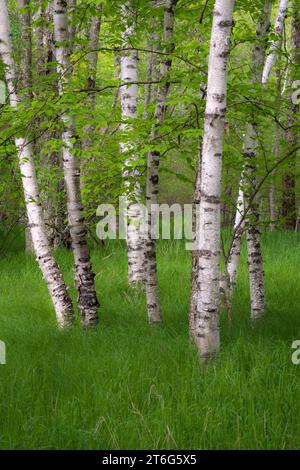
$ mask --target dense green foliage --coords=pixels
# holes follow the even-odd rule
[[[154,147],[162,153],[160,169],[160,200],[168,202],[191,202],[195,169],[198,153],[199,140],[202,136],[206,78],[213,2],[177,1],[173,61],[170,80],[171,84],[165,121],[161,129],[161,137],[158,142],[150,142],[149,137],[153,121],[154,102],[150,106],[148,120],[143,119],[146,74],[149,46],[148,34],[155,29],[160,41],[154,50],[162,51],[163,1],[154,9],[148,0],[137,0],[133,2],[137,17],[136,35],[133,45],[137,48],[139,57],[139,119],[134,121],[128,135],[120,130],[121,118],[119,101],[115,99],[120,84],[115,63],[122,45],[121,36],[124,26],[121,21],[120,1],[90,1],[78,3],[75,11],[70,10],[69,22],[76,27],[77,35],[72,46],[72,67],[64,97],[57,97],[55,63],[49,61],[45,67],[48,71],[42,75],[36,72],[36,46],[33,39],[33,97],[14,113],[6,107],[0,108],[0,171],[3,176],[0,187],[1,212],[5,218],[15,221],[24,207],[20,196],[20,182],[15,162],[13,137],[26,129],[33,140],[42,198],[48,198],[57,204],[56,195],[62,176],[57,160],[61,150],[60,134],[61,128],[59,117],[65,106],[76,118],[77,157],[81,158],[84,175],[83,195],[86,215],[92,223],[99,203],[115,201],[124,190],[121,177],[124,155],[120,155],[119,144],[125,138],[129,138],[136,143],[135,153],[140,156],[136,162],[144,175],[145,154]],[[285,78],[298,75],[294,70],[287,71],[291,55],[290,44],[290,14],[286,21],[284,48],[276,66],[282,70],[282,87],[285,80],[285,90],[280,101],[277,96],[275,70],[266,89],[251,83],[251,58],[257,23],[264,0],[241,0],[236,3],[228,83],[228,125],[224,146],[223,202],[231,219],[235,211],[232,198],[237,196],[239,178],[243,162],[242,150],[245,125],[251,115],[255,115],[259,128],[259,154],[257,160],[257,173],[263,178],[274,166],[273,152],[275,120],[279,121],[281,127],[280,148],[281,161],[276,174],[276,198],[278,222],[280,218],[281,188],[281,177],[289,168],[289,158],[285,159],[285,131],[290,104],[291,82]],[[96,87],[95,110],[87,107],[89,69],[86,58],[89,50],[88,37],[91,18],[96,14],[95,5],[102,3],[102,14]],[[15,2],[11,0],[10,7],[16,58],[20,56],[19,28]],[[268,195],[270,176],[261,189],[263,221],[268,222]],[[83,151],[81,144],[88,124],[93,127],[90,146]],[[32,2],[32,28],[41,25],[41,19],[34,19],[37,9],[36,2]],[[272,28],[267,47],[276,36]],[[51,30],[53,26],[43,19],[42,24]],[[274,2],[273,18],[278,3]],[[156,61],[161,61],[161,55],[157,54]],[[297,125],[298,111],[293,125]],[[293,171],[298,177],[298,167]],[[154,76],[150,79],[155,81],[159,78]],[[0,68],[0,79],[4,74]]]

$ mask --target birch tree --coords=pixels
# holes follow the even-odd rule
[[[89,29],[87,33],[88,39],[88,45],[87,64],[88,70],[86,83],[88,91],[87,99],[85,105],[87,109],[87,121],[91,120],[91,114],[94,113],[96,105],[96,92],[95,94],[99,50],[98,52],[99,44],[99,37],[101,24],[102,10],[102,4],[97,4],[95,15],[93,16],[88,24]],[[84,126],[84,134],[82,138],[82,149],[88,153],[92,143],[92,137],[95,130],[95,124],[88,122],[88,124]],[[91,161],[91,156],[89,155],[82,164],[82,169],[81,174],[82,180],[81,182],[84,187],[85,173],[85,169]]]
[[[292,4],[291,35],[291,56],[288,75],[289,101],[289,112],[286,124],[285,136],[286,148],[287,153],[292,151],[296,147],[299,140],[299,132],[296,118],[299,110],[298,100],[294,99],[294,91],[293,84],[298,83],[300,66],[300,22],[299,1],[294,0]],[[284,172],[282,179],[283,190],[282,193],[282,210],[283,224],[286,229],[294,230],[297,222],[296,195],[296,156],[293,152],[287,163],[287,168]]]
[[[244,215],[245,210],[244,203],[244,191],[242,185],[240,185],[239,190],[234,226],[234,233],[228,261],[227,264],[227,271],[229,279],[229,288],[230,290],[229,295],[231,298],[232,291],[234,286],[236,282],[237,271],[241,248],[241,242],[244,231],[245,226]],[[243,181],[243,175],[240,180]]]
[[[150,323],[159,323],[161,319],[160,305],[158,292],[157,273],[156,246],[154,235],[152,236],[155,228],[152,223],[155,216],[153,209],[158,203],[158,184],[159,178],[158,171],[160,159],[160,152],[156,150],[149,152],[147,159],[147,174],[146,195],[147,217],[146,264],[146,293],[148,317]],[[166,0],[165,4],[164,23],[164,37],[163,41],[165,45],[164,52],[165,56],[161,62],[160,71],[160,83],[157,90],[156,96],[155,113],[154,112],[155,125],[151,133],[151,141],[159,140],[160,128],[164,120],[166,103],[170,85],[169,80],[169,76],[172,63],[171,54],[174,48],[173,37],[175,10],[177,0]]]
[[[194,189],[193,203],[192,210],[192,230],[193,236],[192,259],[191,284],[190,302],[189,319],[189,327],[190,335],[191,339],[195,338],[196,330],[197,309],[198,291],[198,269],[199,253],[197,249],[197,235],[199,232],[199,219],[197,215],[201,197],[201,175],[200,171],[201,167],[201,162],[202,144],[203,143],[199,142],[199,160],[197,163],[197,168]]]
[[[252,121],[246,125],[244,141],[244,167],[240,183],[235,222],[234,229],[234,234],[227,265],[230,282],[230,293],[232,293],[236,278],[240,252],[242,236],[247,224],[247,246],[250,284],[251,312],[252,318],[256,318],[263,314],[265,306],[263,263],[261,251],[261,246],[259,225],[259,213],[258,209],[257,198],[251,201],[251,208],[247,213],[247,219],[245,222],[244,209],[250,201],[252,192],[257,184],[255,175],[256,171],[256,158],[258,143],[257,126],[253,115]],[[266,41],[270,26],[271,4],[270,0],[266,0],[264,6],[262,13],[259,19],[256,36],[256,42],[253,50],[252,65],[253,74],[252,83],[257,84],[262,84],[262,75],[265,62],[266,46]]]
[[[280,0],[278,13],[275,21],[275,25],[274,29],[277,36],[275,40],[272,43],[264,65],[262,77],[262,84],[265,85],[268,81],[271,72],[276,58],[277,51],[281,49],[283,28],[284,28],[285,20],[287,14],[288,4],[288,0]]]
[[[89,29],[88,34],[88,45],[87,64],[88,68],[87,85],[89,92],[87,97],[87,101],[86,105],[89,111],[94,111],[96,104],[96,96],[95,92],[97,72],[98,60],[99,37],[101,24],[102,4],[98,4],[96,7],[96,11],[94,15],[88,25]],[[94,130],[94,125],[89,124],[84,127],[84,133],[85,133],[82,144],[84,150],[89,148],[91,139],[91,135]]]
[[[18,12],[21,34],[21,40],[24,45],[20,68],[18,82],[19,80],[19,88],[23,89],[23,99],[26,98],[26,102],[32,98],[32,48],[31,25],[30,4],[30,0],[18,0],[17,4],[18,6]],[[34,253],[34,249],[29,227],[25,227],[25,249],[27,253]]]
[[[215,0],[208,69],[207,96],[204,124],[203,146],[201,168],[201,197],[199,207],[199,226],[196,240],[198,252],[198,277],[197,310],[195,325],[195,339],[201,358],[207,360],[215,356],[219,351],[219,315],[220,293],[220,213],[221,179],[223,144],[227,94],[227,67],[230,50],[230,40],[233,16],[234,0]]]
[[[98,320],[98,302],[94,282],[94,275],[90,260],[87,243],[87,236],[81,199],[80,184],[80,163],[78,159],[75,155],[75,146],[74,142],[75,132],[75,127],[74,116],[68,114],[65,108],[62,117],[63,132],[62,132],[64,181],[67,195],[67,201],[68,221],[70,232],[75,264],[75,280],[78,293],[78,300],[82,323],[86,326],[91,326],[96,324]],[[66,2],[63,0],[54,0],[54,11],[53,15],[54,25],[54,36],[56,51],[57,70],[59,77],[59,92],[61,96],[64,96],[70,70],[70,51],[68,47],[67,10]]]
[[[251,317],[253,320],[263,315],[265,308],[265,298],[264,281],[263,262],[261,248],[261,237],[259,225],[259,204],[256,196],[250,203],[252,192],[256,190],[257,182],[256,174],[257,166],[258,138],[258,129],[254,114],[246,126],[244,143],[245,177],[243,181],[245,205],[250,205],[245,221],[247,228],[247,247],[250,285]],[[258,84],[262,83],[262,71],[265,59],[265,39],[270,27],[271,4],[270,0],[266,0],[263,13],[258,25],[257,34],[257,42],[254,47],[252,61],[253,77],[252,82]]]
[[[125,156],[123,171],[123,175],[125,186],[125,202],[127,221],[126,241],[127,245],[128,267],[128,279],[130,284],[143,283],[145,280],[145,250],[144,215],[141,204],[141,188],[140,181],[141,173],[134,163],[137,161],[138,155],[135,154],[135,143],[131,140],[130,135],[133,129],[132,120],[136,120],[138,116],[137,110],[138,100],[138,73],[137,69],[138,59],[137,49],[132,48],[135,38],[136,22],[134,6],[131,1],[127,1],[121,6],[122,14],[122,21],[125,29],[122,35],[123,49],[124,49],[120,55],[120,74],[121,84],[127,83],[128,85],[120,87],[120,98],[122,113],[122,120],[121,129],[126,140],[120,144],[121,151]]]
[[[21,175],[26,209],[33,246],[38,263],[48,287],[49,292],[54,305],[58,324],[63,327],[71,324],[73,320],[73,314],[72,305],[67,288],[63,280],[56,262],[53,256],[47,239],[41,206],[39,200],[39,194],[37,183],[35,168],[33,160],[31,143],[28,134],[15,137],[15,143],[17,151],[20,171]],[[17,82],[16,75],[16,65],[14,61],[11,39],[10,27],[6,0],[0,0],[0,52],[5,68],[5,76],[8,88],[10,107],[17,109],[20,103],[20,99],[16,87]]]
[[[269,194],[269,203],[270,221],[269,228],[271,232],[275,230],[276,224],[276,189],[275,180],[276,170],[274,170],[271,175],[271,180]],[[280,125],[276,121],[274,132],[274,144],[273,149],[274,163],[278,162],[280,151],[280,142],[281,130]],[[279,65],[276,72],[277,80],[277,85],[276,89],[277,93],[277,100],[279,104],[279,109],[282,97],[282,72]],[[281,57],[281,50],[278,56]]]

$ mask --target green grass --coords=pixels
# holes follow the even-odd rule
[[[68,331],[58,331],[55,325],[54,313],[44,284],[33,259],[23,253],[19,242],[0,261],[0,337],[7,345],[7,365],[0,367],[0,449],[7,449],[184,449],[300,449],[300,368],[291,363],[291,343],[300,337],[300,235],[279,233],[264,235],[264,248],[268,310],[266,317],[254,327],[249,323],[249,299],[246,263],[243,254],[234,303],[233,327],[228,327],[226,313],[221,319],[222,352],[220,361],[209,367],[200,366],[194,347],[189,344],[187,326],[190,268],[189,253],[185,252],[181,243],[165,242],[159,246],[159,281],[164,323],[160,328],[147,325],[144,295],[140,290],[134,291],[126,285],[126,253],[117,243],[92,253],[96,274],[97,288],[101,302],[101,323],[95,331],[82,331],[79,325]],[[71,253],[61,251],[57,255],[68,283],[72,285]]]

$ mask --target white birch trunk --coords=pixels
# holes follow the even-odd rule
[[[243,182],[245,201],[245,206],[250,206],[249,210],[245,219],[245,223],[247,227],[247,248],[250,286],[251,318],[254,320],[261,317],[264,313],[265,309],[265,294],[264,281],[263,262],[261,246],[261,236],[259,224],[259,204],[257,196],[251,201],[252,192],[256,190],[257,182],[256,173],[257,167],[258,131],[255,118],[253,114],[251,122],[246,125],[244,147],[245,174],[245,178]],[[253,83],[263,83],[263,77],[262,72],[265,61],[265,47],[260,43],[267,35],[270,27],[271,5],[270,0],[266,0],[264,11],[257,30],[257,43],[254,47],[253,54]]]
[[[192,212],[192,226],[193,240],[192,261],[191,284],[190,302],[189,319],[189,326],[190,338],[194,340],[196,332],[197,304],[198,294],[198,268],[199,254],[197,250],[197,242],[196,238],[199,231],[199,218],[197,217],[201,196],[201,175],[200,171],[201,167],[202,142],[199,142],[199,158],[197,164],[197,168],[194,188],[194,192]]]
[[[62,116],[63,130],[62,134],[63,154],[63,165],[65,186],[67,194],[67,203],[68,219],[75,264],[75,280],[78,293],[78,300],[82,323],[85,327],[95,325],[98,321],[98,316],[97,312],[99,307],[94,282],[94,274],[92,270],[87,243],[87,237],[81,199],[80,184],[80,163],[74,154],[75,150],[74,146],[75,128],[74,117],[63,112]],[[70,73],[69,66],[70,68],[68,41],[66,2],[63,0],[54,0],[54,11],[53,15],[54,25],[54,36],[56,51],[57,70],[59,77],[59,94],[64,95],[64,88],[67,83],[67,74]]]
[[[289,152],[296,148],[299,143],[299,126],[297,121],[297,117],[299,112],[299,102],[293,95],[293,84],[299,79],[300,61],[300,9],[299,0],[293,0],[292,5],[291,36],[291,54],[288,72],[289,96],[290,103],[289,108],[284,136],[286,147],[286,151]],[[287,167],[282,178],[282,214],[284,227],[288,230],[295,230],[297,222],[296,192],[297,182],[297,156],[295,151],[289,158]]]
[[[236,215],[234,231],[234,237],[228,260],[227,269],[230,281],[230,291],[229,295],[232,295],[236,279],[242,236],[244,231],[245,221],[244,210],[257,183],[255,175],[256,169],[256,162],[257,140],[255,121],[253,117],[252,123],[246,125],[244,144],[244,167],[240,182],[238,204]],[[260,233],[258,225],[259,221],[259,213],[257,204],[253,200],[252,207],[248,212],[247,219],[249,227],[247,230],[247,242],[250,283],[251,313],[253,318],[262,314],[264,310],[264,285],[263,264],[261,252],[261,248]],[[270,27],[271,5],[270,0],[266,0],[264,8],[257,27],[257,39],[254,47],[252,60],[253,64],[253,83],[262,83],[262,74],[265,58],[265,50],[266,46],[265,41]]]
[[[128,264],[128,280],[130,284],[144,283],[146,278],[145,267],[145,243],[144,214],[141,208],[141,187],[139,182],[141,175],[137,168],[133,170],[132,165],[137,159],[137,155],[135,155],[135,144],[130,138],[120,144],[121,152],[126,156],[123,169],[123,176],[125,183],[125,193],[124,197],[125,201],[127,221],[127,231],[126,236]],[[137,111],[138,99],[138,74],[137,69],[138,57],[136,49],[129,49],[135,38],[135,27],[134,10],[132,2],[127,1],[122,7],[123,22],[126,28],[122,36],[124,48],[128,49],[120,54],[120,78],[122,83],[130,83],[130,85],[120,87],[120,98],[122,113],[122,121],[121,129],[125,135],[134,129],[130,121],[138,117]]]
[[[237,208],[235,218],[234,229],[234,233],[228,261],[227,266],[227,272],[229,277],[230,289],[230,295],[235,285],[236,281],[237,272],[239,259],[240,255],[241,247],[242,236],[244,232],[245,223],[244,220],[244,193],[240,183],[239,192],[237,202]],[[243,179],[241,176],[241,182]]]
[[[288,0],[280,0],[279,7],[277,15],[275,22],[275,32],[277,35],[277,39],[272,42],[271,46],[270,51],[266,59],[264,66],[262,78],[262,84],[265,85],[268,81],[271,72],[276,59],[277,51],[281,49],[282,40],[282,36],[285,20],[287,14],[288,6]]]
[[[233,16],[234,0],[216,0],[215,3],[211,38],[208,70],[207,97],[205,114],[201,174],[201,198],[199,208],[199,233],[197,233],[197,245],[199,257],[198,262],[198,281],[197,314],[195,329],[196,342],[201,358],[207,360],[215,356],[219,351],[219,315],[220,293],[220,213],[221,179],[224,127],[224,123],[226,111],[227,85],[227,65],[230,52],[230,40]]]
[[[257,183],[256,174],[257,167],[256,160],[258,144],[257,133],[255,123],[248,123],[246,127],[244,147],[245,171],[244,187],[245,205],[252,204],[245,218],[245,223],[247,227],[247,243],[248,263],[250,286],[251,318],[256,319],[264,315],[265,305],[264,274],[263,269],[263,262],[261,246],[261,235],[259,225],[259,204],[256,197],[250,202],[253,191],[255,191]]]
[[[17,150],[26,208],[30,231],[36,257],[43,275],[48,287],[55,309],[57,321],[60,326],[66,326],[71,324],[73,320],[73,313],[71,301],[65,284],[53,256],[45,233],[45,229],[39,197],[35,170],[30,143],[26,137],[18,137],[15,140]],[[5,73],[8,88],[10,103],[11,107],[17,107],[20,100],[16,90],[16,70],[12,50],[9,20],[6,1],[0,0],[0,53],[4,64],[6,68]]]
[[[161,322],[161,315],[158,291],[157,272],[156,249],[155,239],[152,235],[153,228],[152,223],[155,216],[152,212],[153,207],[158,204],[158,185],[159,177],[158,172],[160,157],[159,151],[153,151],[148,154],[147,161],[147,181],[146,194],[147,216],[146,270],[146,295],[148,315],[149,322],[154,324]],[[158,87],[156,95],[155,118],[155,126],[151,134],[151,141],[159,139],[159,129],[164,120],[166,101],[170,85],[168,79],[172,63],[172,59],[166,54],[166,58],[161,61],[160,78],[162,82]],[[174,21],[176,0],[166,0],[165,4],[164,25],[164,35],[165,53],[168,54],[172,53],[174,47],[173,40]]]

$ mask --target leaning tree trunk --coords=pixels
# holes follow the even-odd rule
[[[219,315],[220,293],[220,214],[221,176],[224,130],[227,94],[227,65],[230,52],[230,41],[234,0],[216,0],[215,4],[210,46],[210,50],[208,70],[207,97],[205,113],[201,173],[201,196],[199,208],[199,226],[196,240],[198,253],[198,275],[197,312],[195,326],[195,339],[201,358],[207,360],[214,357],[219,351]]]
[[[289,67],[289,84],[291,89],[290,96],[290,110],[286,124],[285,139],[287,148],[287,152],[291,152],[296,147],[299,140],[299,127],[297,121],[297,115],[299,111],[299,104],[294,98],[292,86],[299,79],[300,63],[300,21],[299,0],[294,0],[293,5],[293,10],[291,26],[291,47],[292,51],[291,56],[291,61]],[[283,224],[286,229],[294,230],[296,226],[297,222],[296,195],[296,157],[295,152],[289,157],[288,163],[288,167],[283,176],[282,207],[282,212]]]
[[[138,157],[135,153],[135,144],[131,137],[133,128],[132,121],[137,119],[138,92],[137,79],[138,81],[137,67],[138,59],[137,50],[130,47],[135,40],[135,28],[134,7],[131,1],[127,1],[122,6],[123,21],[125,30],[122,36],[124,50],[120,56],[120,62],[121,68],[120,72],[121,84],[128,83],[128,86],[121,86],[120,93],[120,97],[122,113],[122,123],[121,127],[125,140],[120,144],[121,152],[126,156],[123,168],[123,176],[125,184],[125,191],[124,200],[126,209],[127,223],[126,239],[127,245],[128,267],[128,280],[131,285],[145,282],[146,275],[145,270],[145,247],[144,224],[144,215],[141,203],[141,187],[140,182],[141,174],[135,164]]]
[[[63,155],[63,165],[65,186],[67,195],[67,203],[68,219],[75,264],[75,280],[79,298],[78,300],[82,323],[86,326],[95,325],[98,321],[98,316],[97,312],[99,307],[94,282],[94,275],[90,261],[87,243],[87,236],[81,199],[80,184],[80,163],[75,154],[74,142],[75,130],[74,117],[69,115],[64,111],[62,115],[63,132],[62,133]],[[59,93],[64,96],[64,89],[67,82],[67,76],[70,71],[69,51],[68,46],[67,13],[66,4],[64,0],[54,0],[54,36],[56,51],[57,70],[59,77]]]
[[[156,150],[149,152],[147,159],[147,184],[146,190],[147,222],[146,261],[146,294],[148,317],[150,323],[159,323],[161,320],[161,316],[158,289],[157,273],[156,246],[154,232],[155,227],[153,222],[156,218],[153,210],[158,203],[158,182],[159,180],[158,171],[160,156],[160,152]],[[170,84],[168,80],[172,63],[170,55],[174,49],[173,38],[174,21],[176,0],[166,0],[165,4],[164,25],[164,35],[165,53],[166,57],[161,61],[160,76],[161,83],[158,87],[156,95],[155,117],[155,126],[151,133],[151,141],[158,141],[160,134],[160,128],[164,120],[166,103],[168,93]]]
[[[57,321],[60,326],[66,326],[71,324],[73,320],[73,315],[72,304],[65,284],[53,256],[45,233],[45,229],[39,197],[37,182],[30,141],[26,136],[14,138],[17,150],[26,208],[30,231],[35,253],[38,263],[48,287],[55,309]],[[5,0],[0,0],[0,52],[4,64],[6,68],[5,73],[9,93],[10,105],[16,109],[20,101],[16,89],[16,68],[13,57],[9,20],[6,2]]]

